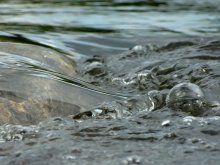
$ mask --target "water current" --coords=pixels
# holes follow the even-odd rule
[[[220,78],[220,2],[216,0],[211,1],[205,0],[101,0],[46,0],[1,0],[0,5],[0,140],[0,165],[7,165],[58,165],[63,164],[67,165],[80,164],[86,165],[97,164],[109,165],[160,164],[203,164],[218,165],[220,149]]]

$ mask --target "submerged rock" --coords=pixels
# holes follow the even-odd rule
[[[96,92],[86,89],[86,85],[84,84],[85,87],[81,87],[74,84],[75,72],[75,62],[70,58],[68,56],[51,49],[29,44],[5,42],[0,42],[0,111],[1,109],[0,122],[1,125],[6,123],[17,124],[35,124],[50,117],[59,116],[67,116],[76,114],[94,106],[104,100],[111,100],[113,97],[100,92]]]
[[[32,63],[32,67],[44,67],[48,69],[48,68],[54,71],[61,73],[63,73],[70,76],[74,76],[75,74],[75,70],[76,66],[75,61],[71,60],[66,54],[58,52],[58,51],[40,46],[28,44],[21,43],[7,42],[0,42],[0,44],[1,64],[7,59],[11,58],[9,62],[9,59],[8,62],[14,63],[18,65],[19,67],[19,62],[21,63],[20,66],[22,66],[22,62],[26,63],[28,66],[28,63],[30,68]],[[4,60],[2,60],[3,56],[5,60]]]

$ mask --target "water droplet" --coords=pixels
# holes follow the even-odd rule
[[[133,51],[139,54],[146,53],[146,47],[145,47],[141,45],[137,45],[133,47],[132,50]]]
[[[13,136],[13,140],[18,141],[22,141],[23,139],[23,135],[21,134],[14,134]]]
[[[126,112],[131,112],[132,110],[132,113],[137,112],[144,111],[148,111],[148,112],[156,110],[156,109],[161,107],[163,104],[164,106],[165,98],[161,92],[156,90],[151,90],[153,91],[149,91],[147,94],[143,95],[139,95],[131,97],[127,100],[127,105],[126,105],[130,110]],[[123,114],[125,112],[124,110]],[[129,113],[128,114],[129,116]]]
[[[96,113],[98,115],[102,113],[104,111],[100,109],[95,109],[93,112],[94,115]]]
[[[127,79],[116,77],[118,78],[112,78],[112,80],[111,80],[113,84],[122,86],[126,86],[134,84],[136,81],[134,80],[125,80]]]
[[[106,102],[97,107],[95,110],[92,110],[92,116],[96,118],[112,118],[110,119],[122,118],[124,113],[125,110],[126,112],[126,107],[125,107],[118,102],[116,101],[112,101],[114,102]]]
[[[220,119],[220,118],[219,116],[209,117],[198,117],[188,116],[183,118],[183,123],[187,123],[185,124],[190,125],[194,124],[193,125],[197,124],[198,126],[202,126],[209,125],[211,123],[216,123],[214,122],[218,123]]]
[[[13,141],[21,141],[25,138],[29,138],[29,139],[37,137],[36,136],[38,131],[38,127],[33,126],[29,126],[13,125],[4,125],[0,127],[0,142]]]
[[[123,159],[123,164],[130,165],[141,164],[141,157],[134,155],[135,156],[131,156],[127,157],[124,161]]]
[[[76,156],[72,155],[66,155],[62,158],[69,160],[75,160],[76,158]]]
[[[183,122],[187,124],[187,125],[191,125],[191,124],[195,119],[196,121],[196,118],[192,116],[188,116],[183,118]]]
[[[164,121],[163,121],[161,125],[164,126],[170,126],[171,121],[170,120],[166,120]]]
[[[200,115],[207,109],[207,102],[205,99],[205,98],[204,94],[200,88],[200,87],[195,84],[189,83],[180,83],[172,88],[168,94],[166,99],[166,103],[168,107],[174,110],[186,112],[190,113],[190,114],[195,116]]]
[[[111,136],[115,136],[118,135],[116,131],[109,131],[109,135]]]

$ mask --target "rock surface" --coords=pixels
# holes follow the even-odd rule
[[[72,85],[65,81],[65,76],[71,80],[75,75],[76,66],[74,61],[66,55],[51,49],[28,44],[7,42],[1,42],[0,45],[0,100],[0,105],[2,113],[0,117],[0,124],[10,123],[11,124],[35,124],[47,118],[57,116],[66,116],[73,115],[86,110],[86,108],[90,108],[97,103],[110,97],[104,94],[99,94],[75,85]]]

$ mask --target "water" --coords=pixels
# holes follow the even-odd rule
[[[0,154],[1,164],[130,164],[219,164],[219,102],[220,98],[219,83],[219,63],[220,43],[219,39],[220,25],[220,1],[194,0],[172,0],[168,2],[164,0],[104,0],[100,1],[88,0],[39,1],[31,0],[8,0],[0,2],[0,106],[2,113],[0,120]],[[175,90],[180,87],[182,83],[188,84],[187,88]],[[170,97],[173,87],[175,98]]]

